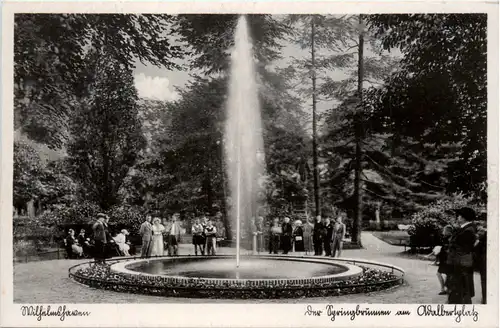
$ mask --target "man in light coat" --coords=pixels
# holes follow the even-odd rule
[[[142,258],[146,258],[150,256],[151,247],[152,235],[152,226],[151,222],[152,218],[151,215],[147,215],[144,222],[141,225],[139,232],[142,238],[141,256]]]
[[[180,213],[174,213],[170,221],[166,227],[166,230],[168,234],[168,252],[169,256],[174,256],[178,255],[178,243],[180,242],[181,236],[181,227],[178,220],[180,215],[178,214]]]
[[[346,231],[346,227],[344,223],[342,221],[342,217],[343,216],[339,215],[336,220],[335,224],[333,226],[332,239],[332,243],[331,256],[334,257],[336,256],[340,258],[342,250],[343,246],[343,241],[345,237]]]

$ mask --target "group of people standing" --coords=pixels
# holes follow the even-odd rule
[[[170,219],[156,217],[154,219],[151,215],[147,215],[144,222],[140,225],[139,234],[142,238],[141,257],[145,258],[152,256],[163,256],[166,249],[169,256],[178,256],[178,247],[182,232],[182,229],[179,222],[179,213],[174,213]]]
[[[320,256],[322,255],[335,257],[336,256],[340,257],[343,249],[343,240],[345,239],[346,231],[346,225],[342,222],[345,215],[340,212],[334,222],[328,217],[322,220],[321,216],[317,216],[316,219],[313,230],[313,235],[314,251],[316,256]]]
[[[192,238],[192,243],[194,247],[195,255],[198,255],[198,250],[201,255],[216,255],[218,243],[226,238],[225,233],[225,229],[223,223],[221,219],[213,220],[214,219],[209,219],[207,215],[205,215],[200,218],[195,218],[191,228]]]
[[[472,299],[475,295],[474,278],[474,271],[478,269],[481,279],[482,303],[486,305],[486,253],[487,249],[486,234],[486,229],[480,225],[475,223],[476,217],[475,210],[465,207],[455,211],[457,219],[455,223],[446,225],[443,229],[442,238],[442,244],[437,253],[437,258],[439,265],[437,274],[441,285],[440,295],[448,295],[448,304],[472,304]]]
[[[285,217],[282,222],[277,218],[273,219],[269,232],[269,253],[277,254],[280,247],[285,255],[293,249],[296,252],[306,252],[306,254],[313,251],[315,256],[340,256],[342,249],[346,233],[346,227],[342,220],[343,214],[339,214],[335,222],[329,218],[322,219],[321,216],[317,216],[315,222],[297,220],[292,224],[289,217]],[[256,233],[260,236],[262,217],[257,224]],[[256,243],[260,244],[258,238]],[[258,250],[260,251],[259,245]]]

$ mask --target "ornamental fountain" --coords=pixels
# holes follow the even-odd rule
[[[241,222],[255,215],[260,205],[258,179],[265,173],[262,125],[254,57],[246,17],[240,16],[235,33],[235,42],[231,55],[231,64],[225,126],[225,159],[227,165],[232,206],[229,214],[236,229],[236,255],[162,257],[146,259],[125,258],[111,259],[109,268],[101,268],[87,264],[74,266],[70,270],[70,278],[93,287],[125,292],[161,295],[170,297],[219,298],[264,298],[330,296],[383,289],[402,283],[404,273],[401,269],[383,264],[358,260],[323,258],[307,256],[285,256],[273,255],[241,256]],[[373,276],[378,277],[376,283],[369,279]],[[384,271],[379,268],[391,269]]]

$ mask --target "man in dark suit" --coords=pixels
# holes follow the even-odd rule
[[[486,285],[487,263],[486,257],[487,249],[487,232],[485,226],[479,226],[478,229],[478,238],[475,245],[475,268],[480,272],[481,283],[482,299],[481,303],[486,305],[486,298],[487,292]]]
[[[282,238],[283,254],[288,254],[288,253],[292,248],[292,244],[291,244],[293,232],[293,230],[292,226],[288,217],[284,217],[284,222],[282,225]]]
[[[473,254],[476,241],[476,228],[474,222],[476,216],[473,209],[465,207],[455,211],[459,227],[454,233],[450,239],[449,243],[447,263],[450,265],[450,275],[448,283],[449,287],[449,293],[448,304],[471,304],[475,294],[473,274],[474,273],[473,264]]]
[[[326,236],[324,240],[324,244],[325,256],[331,256],[332,248],[332,237],[334,229],[334,224],[328,216],[325,221],[326,232]]]
[[[107,219],[107,215],[102,213],[98,213],[97,216],[97,220],[92,227],[93,231],[93,237],[95,245],[94,250],[95,254],[94,255],[96,263],[105,264],[105,247],[107,243],[107,239],[106,228],[105,223]]]

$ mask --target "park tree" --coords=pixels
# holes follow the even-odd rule
[[[190,65],[193,70],[201,70],[204,74],[209,75],[220,73],[229,73],[230,51],[234,44],[234,33],[240,15],[227,14],[219,15],[199,15],[187,14],[177,16],[175,28],[181,36],[181,40],[187,44],[191,52],[192,58]],[[282,45],[279,41],[290,32],[286,25],[271,15],[257,14],[255,15],[246,15],[249,29],[249,33],[253,43],[253,50],[259,71],[265,68],[267,64],[281,57]]]
[[[75,202],[77,199],[77,185],[73,179],[71,178],[66,159],[58,159],[60,160],[49,161],[45,166],[43,173],[40,178],[42,183],[42,188],[40,191],[40,195],[39,199],[43,207],[48,208],[54,205],[59,205],[64,204],[68,205]]]
[[[483,14],[416,14],[412,15],[374,15],[369,17],[369,22],[381,39],[385,48],[398,47],[403,54],[402,67],[387,81],[382,93],[374,98],[379,99],[377,120],[385,127],[395,128],[394,141],[404,138],[410,138],[437,146],[449,143],[459,145],[447,166],[448,180],[446,187],[447,192],[461,191],[484,201],[486,197],[486,172],[487,162],[486,145],[487,93],[486,84],[487,16]]]
[[[316,182],[314,187],[315,193],[316,212],[319,213],[320,209],[333,206],[320,206],[320,198],[331,200],[339,198],[329,193],[339,190],[329,181],[320,181],[336,174],[332,172],[320,175],[320,167],[326,167],[330,170],[336,171],[341,162],[333,159],[333,149],[329,145],[333,143],[331,129],[336,131],[340,121],[346,123],[339,129],[353,131],[353,135],[349,134],[348,144],[356,145],[356,151],[352,155],[355,165],[347,166],[355,172],[354,187],[354,202],[350,202],[348,208],[354,208],[353,242],[360,243],[360,231],[362,207],[361,182],[360,177],[362,169],[362,139],[366,137],[366,133],[362,128],[362,105],[363,82],[372,84],[381,83],[392,67],[395,60],[383,53],[365,25],[364,20],[361,16],[305,15],[291,15],[289,21],[296,31],[292,40],[308,53],[301,58],[293,59],[289,66],[284,69],[290,79],[295,80],[298,86],[295,91],[311,100],[312,107],[313,147],[313,170]],[[316,114],[318,102],[329,102],[334,104],[334,108],[321,115]],[[352,103],[354,93],[356,102],[354,106],[349,105],[348,113],[337,113],[347,107],[336,104]],[[318,123],[325,124],[318,141]],[[359,123],[351,125],[345,118]],[[334,116],[338,121],[333,129]]]
[[[32,139],[54,148],[62,148],[69,136],[70,129],[69,124],[74,110],[85,94],[91,81],[87,75],[89,48],[106,44],[109,54],[128,69],[133,69],[137,61],[171,69],[177,68],[176,59],[183,57],[182,47],[175,44],[171,26],[173,16],[160,15],[90,14],[16,14],[14,33],[14,82],[15,128],[23,131]]]
[[[275,60],[280,59],[282,46],[280,40],[290,32],[284,23],[270,15],[246,15],[253,46],[253,50],[256,62],[257,75],[259,80],[262,114],[264,125],[264,141],[266,149],[266,160],[271,160],[268,154],[270,141],[275,135],[276,129],[284,129],[287,121],[284,117],[292,118],[296,122],[302,115],[297,97],[290,93],[289,81],[279,72],[274,71],[269,68]],[[220,87],[215,88],[221,92],[222,98],[218,99],[220,113],[225,113],[225,99],[227,90],[226,86],[230,60],[230,52],[234,42],[234,33],[239,15],[180,15],[176,27],[182,36],[182,40],[187,43],[192,54],[191,68],[200,70],[207,76],[219,79]],[[212,140],[220,140],[219,147],[214,154],[218,154],[222,157],[223,144],[222,131],[224,117],[217,113],[219,121],[215,128],[218,138]],[[225,164],[222,160],[220,167],[221,171],[220,175],[222,180],[225,180]],[[202,108],[212,104],[212,100],[198,105]],[[226,182],[223,182],[221,191],[225,192]],[[211,99],[216,96],[212,94],[206,99]],[[207,137],[203,142],[208,142]],[[208,184],[203,189],[207,190]],[[216,171],[211,170],[212,174]],[[293,128],[297,128],[297,124]]]
[[[20,140],[14,143],[13,180],[13,200],[14,206],[18,209],[24,208],[27,202],[38,198],[42,188],[42,184],[40,178],[44,170],[44,166],[40,157],[36,149],[26,141]]]
[[[120,201],[120,191],[126,178],[135,164],[139,155],[146,145],[138,115],[137,93],[134,86],[132,73],[128,67],[117,60],[109,56],[105,47],[97,50],[89,57],[88,74],[92,79],[88,86],[88,93],[75,114],[71,127],[71,139],[68,146],[69,160],[73,176],[80,185],[80,192],[100,205],[103,210],[107,210]]]

